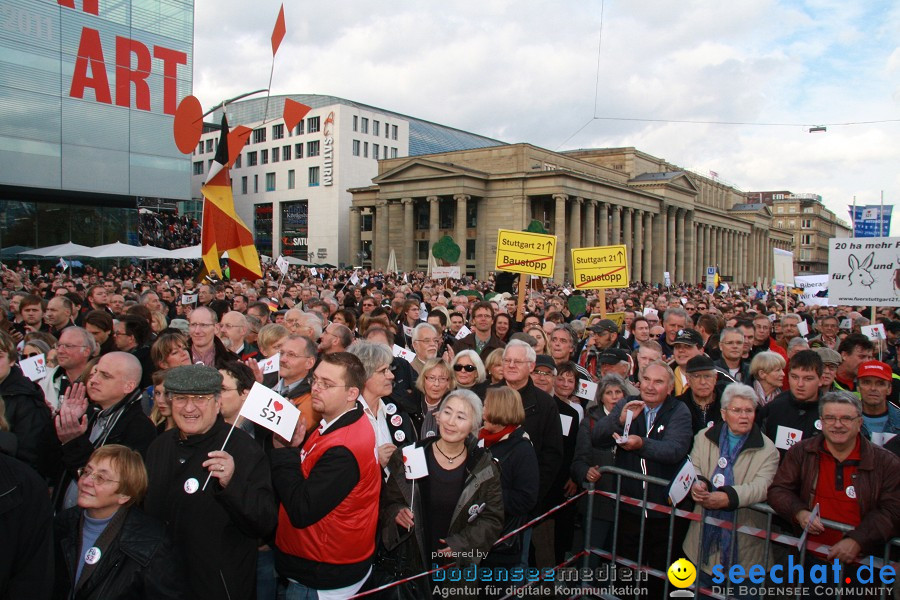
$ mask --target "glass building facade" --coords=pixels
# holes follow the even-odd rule
[[[3,245],[45,246],[71,240],[83,244],[137,241],[138,204],[190,200],[190,157],[181,153],[174,144],[173,122],[176,106],[192,90],[193,0],[4,0],[0,9],[0,227]]]

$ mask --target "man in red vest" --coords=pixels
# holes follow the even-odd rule
[[[271,457],[273,483],[280,501],[278,527],[276,533],[276,571],[288,580],[287,597],[349,598],[361,588],[371,571],[378,514],[381,474],[375,451],[374,432],[358,400],[365,383],[365,371],[357,356],[344,352],[323,355],[312,377],[312,407],[322,415],[320,426],[307,436],[302,418],[289,446],[276,437]]]

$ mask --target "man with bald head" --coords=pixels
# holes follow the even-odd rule
[[[86,465],[93,451],[98,447],[109,444],[120,444],[144,454],[156,435],[156,428],[142,411],[140,382],[142,375],[142,368],[137,358],[126,352],[111,352],[102,356],[94,368],[86,391],[82,384],[76,384],[69,387],[64,396],[55,423],[57,436],[62,444],[62,463],[66,470],[58,490],[64,492],[57,500],[57,507],[68,508],[75,505],[77,500],[77,471]]]

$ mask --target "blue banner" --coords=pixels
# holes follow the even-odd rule
[[[856,206],[854,215],[854,206],[850,207],[851,218],[854,225],[854,237],[890,237],[890,227],[893,205],[868,205],[866,206]],[[883,221],[881,212],[883,208]]]

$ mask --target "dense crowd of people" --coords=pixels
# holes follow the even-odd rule
[[[647,475],[671,483],[689,460],[698,477],[678,507],[722,521],[765,528],[765,516],[749,506],[768,501],[784,533],[809,533],[808,561],[849,563],[883,551],[885,542],[900,533],[900,367],[900,310],[803,304],[788,292],[743,288],[712,294],[700,286],[663,287],[639,283],[603,294],[546,283],[519,299],[498,280],[431,280],[423,274],[295,268],[285,276],[269,264],[258,282],[192,278],[190,264],[48,272],[21,264],[3,271],[0,317],[0,598],[260,598],[345,598],[440,566],[550,569],[583,548],[584,501],[565,503],[585,489],[597,489],[589,545],[624,556],[665,572],[667,550],[696,564],[701,587],[710,588],[714,565],[773,564],[790,551],[765,552],[764,541],[715,524],[678,518],[670,537],[667,514],[613,500],[614,493],[667,505],[669,486],[642,483]],[[240,416],[241,406],[257,384],[301,409],[290,440]],[[200,236],[195,221],[144,214],[153,221],[142,241],[164,247]],[[460,582],[432,575],[403,583],[407,597],[427,597],[436,591],[473,595]],[[866,337],[863,326],[883,324],[885,339]],[[662,598],[662,581],[651,577],[647,598]],[[514,534],[524,523],[562,505],[535,526]],[[636,475],[618,480],[602,469],[613,466]],[[828,520],[847,524],[847,532],[827,526]]]
[[[141,245],[150,245],[169,250],[200,244],[201,234],[200,222],[195,218],[185,215],[179,215],[163,211],[157,212],[141,209],[138,233]]]

